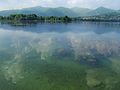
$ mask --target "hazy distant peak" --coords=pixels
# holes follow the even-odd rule
[[[113,11],[113,9],[111,9],[104,7],[99,7],[94,10],[109,10]]]
[[[120,10],[115,10],[103,7],[99,7],[95,9],[84,8],[78,7],[69,8],[65,7],[54,7],[56,8],[50,7],[45,7],[38,6],[34,7],[26,8],[21,9],[11,10],[0,11],[0,16],[4,16],[12,14],[17,14],[15,13],[20,14],[18,13],[27,14],[33,14],[33,13],[38,15],[45,16],[67,16],[65,15],[75,17],[82,16],[86,16],[90,15],[88,16],[98,15],[116,12],[120,12]]]

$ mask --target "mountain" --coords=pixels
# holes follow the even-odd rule
[[[20,13],[25,14],[36,14],[40,16],[67,16],[65,15],[72,17],[87,16],[89,16],[100,15],[109,13],[120,12],[120,10],[116,11],[118,10],[114,10],[103,7],[99,7],[99,8],[93,10],[86,8],[73,7],[73,8],[58,7],[56,8],[46,7],[36,6],[38,7],[33,7],[20,9],[12,10],[8,10],[0,11],[0,16],[7,16],[11,14],[22,14]]]
[[[92,16],[105,14],[109,13],[118,12],[115,10],[103,7],[100,7],[87,13],[89,16]]]
[[[11,14],[15,14],[19,13],[19,10],[3,10],[5,11],[0,11],[0,16],[6,16]]]
[[[73,7],[73,8],[70,9],[75,12],[78,16],[86,16],[87,13],[93,10],[86,8]]]
[[[22,13],[23,14],[34,14],[32,13],[42,16],[66,16],[64,15],[71,16],[77,16],[77,14],[69,8],[61,7],[56,8],[42,7],[38,6],[36,7],[26,8],[15,10],[10,10],[0,11],[0,15],[2,16],[6,16],[12,14],[18,14]]]
[[[66,16],[64,15],[72,16],[76,15],[71,9],[62,7],[55,8],[41,7],[37,6],[39,7],[35,7],[24,9],[21,10],[21,13],[28,14],[34,13],[38,15],[45,16]]]

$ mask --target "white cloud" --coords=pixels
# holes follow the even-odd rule
[[[70,5],[76,5],[77,4],[77,0],[69,0],[68,3]]]

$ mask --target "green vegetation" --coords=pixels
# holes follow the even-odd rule
[[[31,20],[45,22],[50,22],[48,21],[53,22],[70,22],[72,19],[70,17],[66,16],[62,17],[50,16],[38,16],[35,14],[13,14],[9,16],[0,16],[0,20],[14,21],[31,21]]]
[[[18,22],[23,22],[27,21],[28,23],[30,21],[35,22],[33,21],[37,22],[35,21],[42,22],[56,22],[54,23],[59,22],[64,22],[79,21],[115,21],[120,22],[120,15],[118,14],[119,15],[113,14],[109,14],[94,16],[87,16],[79,17],[75,17],[61,16],[63,17],[55,16],[38,16],[35,14],[12,14],[9,16],[0,16],[0,20],[3,21]]]

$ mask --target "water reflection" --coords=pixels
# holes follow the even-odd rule
[[[111,32],[115,32],[120,33],[120,23],[118,22],[83,22],[73,23],[75,22],[71,23],[50,23],[34,22],[14,22],[14,24],[10,22],[9,23],[5,22],[4,23],[2,22],[1,21],[0,28],[7,30],[22,30],[30,32],[35,32],[39,33],[44,32],[58,32],[60,33],[69,32],[73,31],[71,32],[94,32],[98,34],[102,34]]]
[[[5,89],[3,90],[7,90],[9,87],[13,89],[17,87],[18,89],[19,90],[23,89],[23,90],[42,89],[42,90],[46,89],[50,90],[51,88],[60,90],[63,88],[71,90],[80,89],[88,90],[89,87],[92,90],[109,90],[107,89],[113,90],[113,88],[119,88],[120,68],[120,64],[119,60],[120,54],[120,35],[119,31],[116,31],[117,27],[112,27],[111,32],[107,33],[105,32],[101,34],[99,34],[93,31],[94,29],[98,27],[98,31],[100,27],[95,25],[93,30],[88,32],[89,31],[72,31],[74,27],[72,29],[69,25],[65,27],[71,28],[71,30],[65,31],[61,33],[59,31],[57,32],[47,32],[45,31],[41,33],[17,30],[16,31],[12,30],[3,30],[6,28],[0,29],[0,79],[1,81],[3,77],[4,78],[3,82],[4,82],[9,86]],[[4,83],[0,85],[0,89],[3,87]],[[11,86],[10,83],[14,84],[16,86]],[[85,28],[89,28],[89,26],[87,27],[82,27]],[[29,84],[30,81],[33,85]],[[24,88],[22,86],[26,85]],[[108,26],[106,26],[107,28],[108,29]],[[77,29],[78,27],[74,28]],[[106,31],[105,27],[104,28]]]

